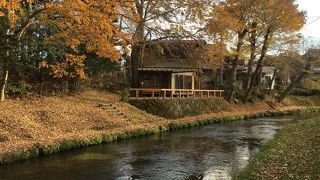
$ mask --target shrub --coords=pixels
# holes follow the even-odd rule
[[[235,98],[243,99],[244,95],[245,97],[245,92],[242,90],[238,88],[236,88],[235,91]]]
[[[124,89],[120,91],[121,100],[125,102],[129,102],[130,92],[129,88],[124,88]]]
[[[305,89],[315,89],[320,90],[320,81],[316,78],[317,79],[313,79],[303,82],[300,86],[300,88]]]
[[[210,99],[156,99],[134,100],[128,101],[133,105],[149,113],[159,116],[167,118],[172,119],[180,118],[188,116],[193,116],[207,113],[218,112],[230,109],[230,105],[223,99],[215,98]]]
[[[266,94],[258,90],[258,91],[255,92],[257,98],[260,98],[258,99],[262,100],[266,99]]]
[[[12,84],[14,83],[9,83],[8,86],[7,91],[9,96],[12,97],[16,98],[17,97],[28,97],[32,95],[36,92],[35,89],[35,87],[33,85],[25,83],[18,83]]]
[[[320,95],[320,90],[318,89],[309,89],[295,88],[291,93],[291,95],[304,96],[311,96]]]
[[[288,86],[280,85],[275,85],[275,89],[277,92],[281,92],[285,91]]]

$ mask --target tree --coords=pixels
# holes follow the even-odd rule
[[[194,38],[199,32],[202,27],[197,22],[204,20],[203,16],[205,8],[204,7],[213,2],[209,0],[165,0],[133,0],[129,1],[126,1],[122,4],[121,17],[119,21],[122,30],[132,35],[131,41],[132,47],[132,60],[131,58],[132,66],[132,86],[137,87],[138,85],[138,72],[139,62],[142,63],[144,56],[144,48],[146,41],[153,39],[186,39]],[[129,11],[132,14],[122,14]]]
[[[254,15],[254,8],[257,1],[251,0],[247,1],[241,0],[228,0],[224,1],[221,1],[217,4],[213,6],[213,11],[210,15],[210,18],[207,24],[206,29],[209,34],[218,34],[226,40],[226,41],[233,42],[232,47],[232,51],[230,57],[231,57],[230,80],[228,84],[227,99],[230,102],[232,102],[234,97],[236,86],[237,68],[239,64],[245,39],[249,31],[250,21]]]
[[[119,27],[113,22],[118,18],[118,14],[117,10],[120,6],[120,2],[116,0],[103,1],[91,0],[84,1],[80,0],[46,1],[27,0],[23,1],[19,0],[1,1],[0,6],[1,39],[5,39],[2,44],[5,48],[5,55],[2,59],[1,68],[3,73],[1,81],[1,100],[5,100],[5,89],[7,84],[9,72],[9,62],[21,57],[16,53],[20,51],[21,40],[25,35],[27,30],[32,30],[36,29],[42,31],[45,36],[43,43],[48,47],[59,50],[64,53],[57,55],[54,64],[48,64],[48,51],[42,51],[40,56],[43,58],[42,66],[46,68],[51,68],[55,77],[69,76],[72,80],[73,78],[85,78],[84,69],[85,54],[94,52],[101,57],[105,57],[114,60],[120,59],[120,53],[115,47],[116,42],[117,44],[125,43],[126,36],[118,31]]]
[[[254,32],[251,36],[251,57],[249,62],[249,66],[248,77],[251,76],[248,80],[249,81],[243,101],[246,102],[249,97],[250,97],[253,90],[258,84],[256,83],[255,79],[257,79],[259,75],[262,70],[264,60],[271,45],[280,41],[284,41],[288,42],[288,38],[295,37],[290,35],[300,30],[303,26],[305,22],[305,13],[299,10],[297,5],[294,0],[266,0],[260,2],[255,9],[256,13],[252,21],[257,24],[250,30]],[[253,59],[254,61],[255,59],[256,67],[253,73],[251,75],[251,69]],[[253,54],[256,54],[256,49],[260,49],[259,54],[256,61]],[[262,36],[262,42],[260,46],[256,43]],[[256,33],[260,34],[257,37]]]
[[[312,47],[309,47],[303,57],[304,63],[304,67],[301,69],[300,70],[295,80],[289,84],[289,85],[277,98],[278,102],[282,102],[290,93],[296,86],[300,84],[302,80],[307,78],[313,73],[312,70],[313,67],[318,66],[320,65],[320,48],[318,47],[310,46]]]
[[[255,1],[251,0],[247,1],[239,0],[227,0],[221,2],[214,6],[214,10],[208,23],[208,30],[210,33],[214,32],[228,35],[230,41],[235,40],[235,44],[232,44],[230,76],[231,77],[228,88],[227,99],[230,103],[233,99],[236,85],[237,66],[239,65],[240,57],[244,58],[248,65],[248,72],[246,78],[247,83],[245,85],[246,94],[244,97],[244,103],[252,92],[253,88],[257,86],[256,81],[252,80],[257,78],[262,69],[264,60],[269,48],[272,44],[283,40],[286,38],[291,37],[289,35],[298,31],[303,27],[305,20],[305,13],[298,10],[298,5],[294,4],[294,0],[269,0]],[[257,67],[254,70],[253,66]],[[247,49],[250,51],[243,51]],[[250,54],[244,54],[248,52]]]

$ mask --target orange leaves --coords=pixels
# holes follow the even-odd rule
[[[82,0],[65,0],[58,3],[51,3],[50,7],[41,18],[42,23],[57,30],[49,39],[48,37],[46,42],[50,45],[54,45],[58,44],[63,45],[70,49],[65,56],[65,60],[52,66],[53,72],[52,74],[56,77],[74,77],[85,78],[84,67],[85,56],[81,56],[81,54],[94,53],[101,57],[107,58],[115,61],[120,59],[120,54],[119,50],[115,48],[116,43],[121,41],[125,43],[127,36],[119,31],[119,27],[114,22],[118,17],[117,8],[118,10],[119,5],[118,1],[112,0],[108,1],[92,0],[80,1]]]
[[[228,0],[219,3],[215,5],[211,14],[210,15],[211,17],[208,22],[206,27],[208,31],[208,32],[221,33],[219,34],[237,33],[240,31],[249,27],[249,22],[254,22],[255,20],[257,6],[257,2],[253,0],[240,1],[236,0]]]
[[[80,1],[79,0],[75,1],[65,0],[67,1],[63,1],[61,5],[57,4],[54,9],[61,16],[61,20],[56,22],[55,26],[61,30],[54,36],[50,38],[52,40],[65,41],[67,46],[68,46],[76,52],[78,52],[80,45],[84,44],[87,52],[96,52],[99,56],[109,58],[114,60],[118,60],[120,56],[119,51],[114,48],[116,42],[118,37],[125,38],[118,30],[118,26],[113,23],[113,22],[117,17],[116,9],[119,4],[115,1],[111,1],[107,2],[94,0]],[[51,19],[58,15],[52,15]]]
[[[207,32],[212,36],[223,35],[224,39],[228,38],[229,43],[235,40],[238,33],[245,30],[248,32],[245,36],[246,43],[250,43],[249,37],[254,31],[257,37],[255,37],[256,45],[264,43],[260,42],[267,37],[267,43],[271,45],[286,40],[284,39],[279,39],[284,35],[289,36],[300,30],[303,26],[305,22],[305,12],[300,11],[293,0],[263,0],[259,1],[251,0],[242,1],[234,0],[226,0],[215,5],[211,17],[208,21],[206,28]],[[259,51],[262,47],[256,47]],[[256,26],[251,26],[256,23]]]
[[[301,11],[298,9],[298,5],[295,4],[293,0],[270,0],[268,1],[263,1],[263,4],[259,7],[260,13],[261,14],[257,14],[262,18],[261,22],[264,23],[265,27],[272,27],[272,30],[275,31],[279,30],[286,31],[297,31],[301,29],[305,23],[305,12]]]
[[[0,0],[0,17],[2,16],[6,16],[10,24],[10,26],[11,28],[15,26],[18,21],[26,14],[22,6],[22,4],[21,0],[9,0],[11,1],[4,0]],[[26,0],[25,3],[30,3],[34,2],[34,0]]]
[[[240,28],[249,28],[250,23],[254,22],[258,24],[257,28],[264,32],[270,26],[273,32],[278,30],[291,31],[296,31],[300,30],[303,26],[305,22],[305,13],[299,10],[297,6],[293,0],[268,0],[256,1],[250,0],[246,1],[228,0],[225,2],[220,3],[214,7],[214,10],[211,15],[212,17],[209,21],[207,27],[209,30],[214,31],[215,29],[222,30],[225,28],[236,31]]]
[[[86,78],[84,70],[84,64],[86,57],[87,56],[79,56],[71,54],[67,54],[64,56],[66,56],[65,60],[62,62],[57,63],[51,66],[51,67],[53,70],[52,74],[53,74],[54,77],[58,78],[67,77],[74,78],[85,79]]]
[[[82,66],[84,61],[86,57],[84,56],[79,56],[71,54],[67,54],[65,55],[66,57],[66,62],[67,62],[71,65],[75,65]]]
[[[52,70],[52,75],[56,78],[58,78],[67,77],[69,74],[65,68],[69,65],[66,63],[58,63],[60,64],[56,64],[51,66],[53,71]]]
[[[4,7],[7,2],[4,0],[0,0],[0,8]]]
[[[53,75],[56,77],[70,76],[84,78],[84,64],[86,57],[82,55],[89,53],[94,53],[102,57],[110,59],[115,61],[120,59],[120,51],[114,47],[120,42],[126,42],[126,35],[120,32],[118,25],[114,23],[118,18],[119,14],[118,10],[120,6],[120,1],[116,0],[74,0],[44,1],[24,0],[0,0],[0,16],[4,16],[6,22],[10,23],[9,31],[12,36],[22,36],[22,32],[26,32],[27,28],[32,28],[37,24],[39,31],[43,30],[45,45],[59,49],[58,51],[67,53],[64,55],[59,54],[58,58],[50,61],[52,65]],[[50,67],[50,65],[46,65],[43,67]],[[60,58],[64,56],[64,61]]]

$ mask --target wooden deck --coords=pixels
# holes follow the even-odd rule
[[[158,99],[163,98],[161,99],[188,98],[222,98],[224,94],[224,90],[202,90],[182,89],[155,89],[135,88],[131,88],[130,91],[130,99]]]

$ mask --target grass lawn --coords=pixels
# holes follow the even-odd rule
[[[263,146],[258,154],[250,161],[248,166],[241,174],[233,179],[307,179],[320,179],[320,115],[319,117],[296,123],[285,126],[281,132],[275,136],[275,138]]]

